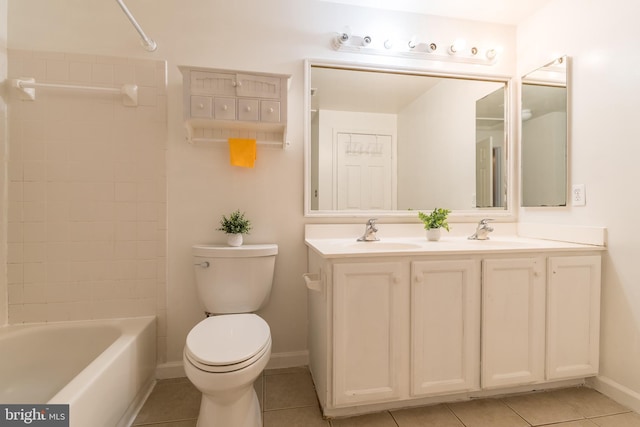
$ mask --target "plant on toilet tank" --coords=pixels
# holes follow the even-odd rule
[[[252,227],[249,219],[245,218],[245,213],[237,210],[228,215],[230,216],[223,215],[220,221],[220,227],[216,230],[223,231],[227,234],[227,244],[230,246],[241,246],[243,243],[243,235],[248,234]]]

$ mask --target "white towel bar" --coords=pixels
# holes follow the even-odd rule
[[[190,143],[224,143],[228,142],[228,139],[220,138],[213,138],[194,137],[186,139]],[[285,144],[287,147],[289,144],[289,140],[285,143],[278,141],[266,141],[256,140],[256,144],[259,145],[280,148],[284,148]]]
[[[125,84],[119,88],[75,85],[47,83],[38,83],[32,78],[12,79],[12,86],[21,91],[23,95],[23,99],[35,100],[35,88],[42,88],[89,91],[118,94],[123,95],[123,104],[126,106],[137,106],[138,88],[136,84]]]

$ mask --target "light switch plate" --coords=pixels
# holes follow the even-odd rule
[[[572,206],[585,206],[586,202],[585,184],[576,184],[571,187],[571,194]]]

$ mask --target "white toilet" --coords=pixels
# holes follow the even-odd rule
[[[258,245],[245,245],[238,247],[206,245],[197,245],[192,248],[198,293],[208,317],[196,325],[187,336],[183,357],[183,363],[187,377],[202,393],[201,407],[197,427],[262,427],[260,406],[253,385],[269,360],[271,352],[271,339],[269,326],[263,319],[252,313],[262,307],[268,299],[271,291],[275,263],[278,247],[274,244]]]

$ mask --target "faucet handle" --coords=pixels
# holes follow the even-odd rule
[[[377,218],[370,218],[367,222],[367,226],[375,226],[375,222],[379,219]]]
[[[487,225],[489,221],[490,222],[494,221],[494,219],[490,218],[485,218],[480,221],[480,225]]]

